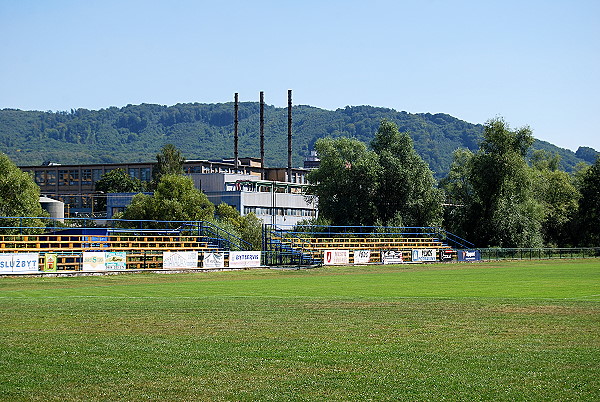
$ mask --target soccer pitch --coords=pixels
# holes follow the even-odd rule
[[[600,400],[600,260],[580,260],[353,267],[334,267],[294,271],[270,270],[174,274],[131,274],[96,277],[32,278],[0,278],[0,400],[10,400],[418,400]]]

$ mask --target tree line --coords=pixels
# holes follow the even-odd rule
[[[600,246],[600,159],[596,158],[593,164],[579,164],[571,174],[560,169],[560,157],[545,150],[530,152],[534,139],[528,126],[514,130],[501,118],[495,118],[486,122],[478,149],[474,151],[465,148],[456,150],[448,174],[438,182],[433,178],[433,172],[415,151],[411,137],[400,131],[395,123],[383,120],[369,146],[360,140],[342,137],[320,139],[314,145],[321,160],[321,166],[309,174],[310,194],[318,197],[319,215],[318,222],[303,222],[332,225],[401,226],[439,226],[482,247]]]

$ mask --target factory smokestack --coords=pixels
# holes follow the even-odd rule
[[[238,171],[238,93],[235,93],[234,96],[234,163],[235,173],[239,172]]]
[[[260,148],[261,170],[261,179],[264,180],[265,178],[265,174],[264,167],[265,169],[264,150],[264,93],[262,90],[260,93]]]
[[[288,90],[288,163],[287,176],[288,182],[292,182],[292,90]]]

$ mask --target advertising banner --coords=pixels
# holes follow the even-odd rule
[[[43,268],[42,268],[44,272],[56,272],[57,270],[57,254],[53,253],[46,253],[45,255]]]
[[[224,253],[222,252],[212,252],[210,253],[204,253],[203,264],[203,268],[224,268],[224,260],[225,262]]]
[[[39,253],[8,253],[6,254],[0,254],[0,272],[5,273],[20,273],[35,272],[39,271]]]
[[[370,261],[370,250],[355,250],[354,253],[354,264],[368,264]]]
[[[82,271],[106,271],[105,258],[105,252],[82,252]]]
[[[198,267],[198,251],[189,251],[169,252],[165,251],[163,254],[163,269],[193,269]]]
[[[415,262],[435,262],[437,259],[437,253],[436,249],[413,249],[412,252],[412,261]]]
[[[481,260],[480,250],[459,250],[458,252],[457,250],[458,261],[477,261]]]
[[[324,265],[349,265],[349,250],[324,250]]]
[[[229,267],[241,268],[250,267],[261,267],[261,251],[229,251]]]
[[[382,259],[382,263],[385,264],[396,264],[403,263],[402,251],[388,250],[386,251],[382,251],[381,257]]]
[[[440,261],[446,262],[450,262],[454,259],[453,258],[454,251],[450,249],[445,249],[447,250],[442,250],[440,253]]]
[[[126,270],[126,252],[105,252],[105,266],[107,270]]]

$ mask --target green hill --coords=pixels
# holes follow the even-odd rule
[[[171,143],[180,149],[186,159],[213,159],[233,157],[233,103],[209,104],[192,103],[169,106],[147,104],[126,106],[122,108],[112,107],[95,111],[83,109],[59,112],[24,111],[12,109],[0,110],[0,149],[19,165],[37,165],[47,161],[65,164],[136,162],[154,161],[156,154],[164,144]],[[383,118],[395,122],[402,131],[408,131],[414,140],[415,148],[439,178],[445,174],[452,159],[452,152],[461,146],[476,150],[484,126],[466,122],[445,114],[416,114],[369,106],[354,106],[332,111],[301,105],[293,107],[293,166],[300,166],[318,138],[329,136],[350,136],[369,143]],[[287,109],[265,106],[265,154],[267,166],[287,166]],[[239,157],[260,156],[259,133],[259,104],[255,102],[242,102],[239,108]],[[569,171],[578,163],[584,161],[573,152],[542,141],[536,141],[533,147],[559,153],[562,159],[563,168]]]

